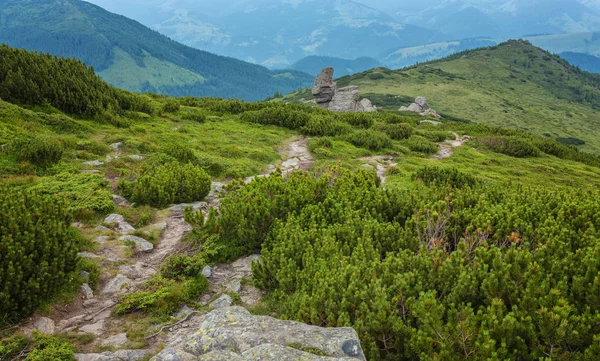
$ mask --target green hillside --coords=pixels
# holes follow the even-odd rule
[[[545,359],[594,360],[600,349],[600,156],[521,130],[483,125],[484,116],[467,123],[446,115],[436,125],[411,112],[337,113],[306,105],[190,97],[175,98],[152,94],[137,94],[111,87],[81,62],[0,46],[0,306],[0,359],[33,361],[74,360],[74,353],[101,353],[115,348],[101,344],[111,335],[127,334],[126,348],[149,350],[146,359],[166,348],[166,335],[201,334],[201,342],[214,342],[198,331],[194,320],[179,313],[184,305],[202,314],[210,310],[204,303],[226,294],[253,313],[325,327],[354,327],[361,341],[351,347],[370,361],[464,360],[467,353],[473,360],[539,361]],[[261,253],[261,261],[252,264],[252,276],[241,280],[237,291],[219,286],[219,276],[206,279],[204,267],[218,265],[221,273],[237,267],[221,264]],[[427,73],[376,71],[388,79],[437,76],[438,87],[464,80],[430,64]],[[334,355],[326,343],[321,348],[284,344],[305,360]],[[54,336],[27,333],[43,315],[59,326],[75,319]],[[135,270],[135,285],[106,293],[107,286]],[[225,335],[219,346],[237,354],[239,346]],[[200,344],[191,351],[200,358],[210,349]],[[191,324],[171,334],[169,328],[188,319]],[[257,298],[252,305],[241,292],[252,290]],[[93,290],[93,302],[85,303],[82,291]],[[567,73],[572,80],[584,81],[586,74]],[[533,49],[519,42],[510,46],[527,51]],[[394,96],[380,96],[392,108]],[[101,322],[102,332],[89,327]]]
[[[338,86],[359,85],[362,95],[370,99],[378,106],[394,110],[418,96],[425,96],[432,107],[442,114],[484,124],[520,129],[539,135],[555,139],[564,138],[576,138],[586,142],[580,148],[600,153],[600,76],[583,72],[556,56],[522,41],[509,41],[498,46],[460,53],[447,58],[396,71],[381,68],[339,79]],[[289,95],[283,99],[296,101],[302,98],[309,99],[310,95],[306,92]]]
[[[219,56],[182,45],[132,20],[108,12],[97,6],[78,0],[0,0],[0,42],[15,47],[44,52],[67,57],[76,57],[94,68],[103,79],[114,85],[131,91],[160,93],[176,96],[207,96],[261,100],[277,92],[286,93],[308,85],[312,82],[312,77],[303,73],[291,71],[271,71],[263,67],[230,58]]]

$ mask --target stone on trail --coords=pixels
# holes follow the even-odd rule
[[[123,222],[124,221],[124,217],[122,215],[118,214],[112,214],[105,218],[103,223],[110,224]]]
[[[40,317],[35,320],[33,327],[33,329],[38,330],[40,333],[48,335],[53,335],[55,332],[55,323],[52,319],[45,317]]]
[[[75,354],[75,358],[79,361],[141,361],[146,359],[149,354],[149,350],[121,350],[114,352],[108,352],[89,354]]]
[[[225,294],[221,296],[216,300],[214,301],[208,306],[212,309],[220,309],[228,307],[232,305],[233,301],[233,300],[230,295]]]
[[[108,295],[115,294],[121,292],[123,286],[128,284],[132,281],[127,277],[121,274],[119,274],[116,276],[108,282],[102,291],[102,294]]]
[[[118,239],[121,241],[130,241],[135,243],[137,249],[138,249],[142,252],[149,252],[153,250],[154,249],[154,245],[148,241],[140,237],[128,235],[127,236],[123,236]]]
[[[92,334],[98,336],[102,335],[105,331],[104,323],[104,319],[99,321],[93,324],[89,324],[81,327],[79,328],[80,332]]]
[[[166,349],[151,359],[151,361],[198,360],[213,360],[217,361],[234,360],[278,361],[284,360],[328,361],[341,360],[365,360],[357,333],[351,328],[325,328],[308,325],[292,321],[284,321],[266,316],[252,316],[249,311],[241,307],[228,307],[212,311],[203,317],[203,321],[197,328],[191,329],[190,333],[173,343]],[[313,349],[317,350],[329,356],[320,356],[288,347],[292,345],[306,350]]]
[[[89,285],[90,284],[85,283],[81,285],[81,290],[86,300],[93,299],[94,297],[93,291]]]
[[[212,268],[209,266],[205,266],[202,271],[202,275],[207,278],[210,278],[212,275]]]
[[[128,342],[127,334],[125,333],[120,333],[115,335],[114,335],[107,338],[101,342],[101,345],[106,346],[122,347],[124,345]]]

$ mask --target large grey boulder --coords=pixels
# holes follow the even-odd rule
[[[328,109],[335,111],[348,112],[353,112],[357,111],[357,107],[360,99],[360,95],[358,86],[350,86],[338,89],[337,90]]]
[[[55,332],[55,323],[52,319],[45,317],[40,317],[35,320],[33,327],[33,329],[38,330],[40,333],[49,335],[53,335]]]
[[[146,359],[149,354],[149,350],[121,350],[114,352],[108,352],[89,354],[75,354],[75,358],[79,361],[141,361]]]
[[[162,352],[150,360],[152,361],[199,360],[235,360],[237,355],[239,360],[259,360],[264,361],[287,360],[327,361],[336,360],[365,360],[357,333],[351,328],[325,328],[308,325],[292,321],[284,321],[266,316],[253,316],[245,309],[241,307],[228,307],[221,309],[215,310],[205,315],[203,321],[198,328],[191,330],[188,335],[170,345]],[[293,349],[308,350],[312,349],[328,355],[328,357],[319,356],[308,352]]]
[[[398,109],[400,111],[407,111],[414,112],[418,113],[423,116],[427,116],[429,115],[438,118],[442,118],[439,114],[429,106],[425,97],[420,96],[415,99],[415,102],[407,107],[404,106]]]
[[[315,101],[324,108],[328,108],[328,105],[332,100],[336,91],[336,84],[333,80],[334,68],[328,67],[322,70],[320,74],[316,77],[312,91],[312,95],[315,97]]]
[[[127,277],[121,274],[119,274],[110,280],[102,290],[102,294],[106,295],[110,295],[118,293],[120,293],[123,287],[126,285],[131,283],[131,280]]]

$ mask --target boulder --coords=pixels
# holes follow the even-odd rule
[[[122,215],[118,214],[112,214],[105,218],[103,223],[110,224],[124,222],[124,218]]]
[[[292,321],[284,321],[265,316],[252,316],[249,311],[241,307],[229,307],[215,310],[205,315],[203,321],[197,329],[192,329],[189,334],[176,341],[150,361],[185,360],[203,360],[257,360],[265,361],[288,360],[324,361],[343,360],[366,360],[357,334],[352,328],[325,328],[308,325]],[[326,357],[298,350],[319,350],[319,354],[326,354]]]
[[[423,116],[429,116],[427,115],[433,116],[437,118],[442,118],[439,114],[429,106],[425,97],[420,96],[415,99],[415,102],[407,107],[403,106],[398,109],[400,111],[409,111],[418,113]]]
[[[123,221],[116,224],[116,225],[114,228],[114,230],[120,233],[128,233],[136,231],[134,230],[136,229],[127,222]]]
[[[233,301],[233,300],[230,295],[225,294],[221,296],[216,300],[214,301],[208,306],[212,309],[220,309],[228,307],[232,305]]]
[[[94,297],[93,291],[89,285],[90,284],[85,283],[81,285],[81,292],[83,293],[84,297],[86,300],[93,299]]]
[[[35,320],[35,321],[33,325],[33,329],[38,330],[40,333],[48,335],[53,335],[55,332],[55,323],[52,319],[45,317],[40,317]]]
[[[376,111],[376,107],[367,99],[360,99],[360,94],[358,86],[350,86],[338,89],[336,84],[333,80],[334,69],[330,67],[323,69],[320,74],[316,77],[312,91],[316,104],[325,109],[342,112],[371,112]]]
[[[105,331],[104,320],[101,320],[97,322],[96,323],[83,326],[79,328],[80,332],[92,334],[96,336],[98,336],[102,335]]]
[[[131,280],[127,277],[121,274],[119,274],[116,276],[107,283],[102,291],[103,294],[108,295],[119,293],[124,285],[131,283]]]
[[[134,242],[136,246],[136,248],[142,252],[149,252],[153,250],[154,246],[153,244],[144,239],[140,237],[128,235],[126,236],[122,236],[118,239],[121,241],[127,241]]]
[[[205,266],[202,271],[202,275],[207,278],[210,278],[212,275],[212,268],[209,266]]]
[[[149,350],[121,350],[114,352],[108,352],[89,354],[75,354],[75,358],[79,361],[141,361],[146,359],[149,354]]]
[[[322,70],[320,74],[316,77],[312,91],[312,95],[314,96],[316,101],[318,105],[327,104],[323,107],[327,107],[328,103],[332,101],[333,98],[336,91],[336,84],[333,80],[334,68],[328,67]]]
[[[115,205],[122,207],[126,206],[128,202],[126,198],[122,197],[123,196],[113,194],[112,197],[112,199]]]

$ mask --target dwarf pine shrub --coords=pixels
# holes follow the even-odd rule
[[[119,188],[125,197],[138,204],[147,204],[156,207],[164,207],[174,203],[184,203],[202,200],[209,193],[211,186],[211,178],[202,168],[189,164],[170,163],[170,164],[143,167],[133,180],[124,179],[119,182]]]
[[[479,139],[483,144],[495,152],[518,158],[531,157],[538,156],[540,152],[530,140],[518,137],[507,136],[509,137],[483,137]]]
[[[0,312],[6,321],[15,320],[30,315],[38,306],[60,290],[67,280],[71,272],[75,270],[77,263],[78,242],[75,233],[70,229],[71,215],[60,199],[48,197],[29,191],[0,187]]]
[[[24,161],[40,167],[49,167],[59,162],[63,154],[63,148],[61,144],[55,140],[44,138],[29,136],[12,141],[9,146],[10,152],[15,155],[18,161]]]

